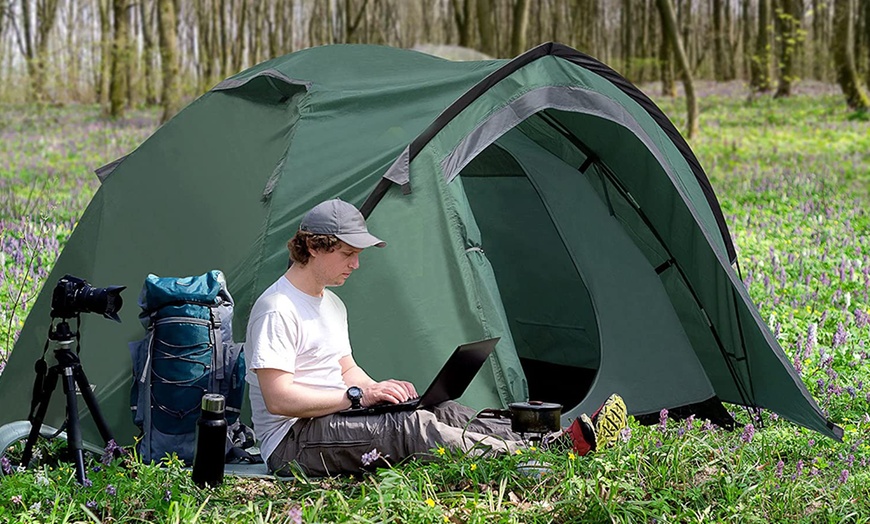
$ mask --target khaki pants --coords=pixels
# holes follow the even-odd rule
[[[280,475],[290,473],[288,465],[295,461],[308,476],[324,476],[345,473],[356,473],[365,469],[361,456],[375,449],[392,465],[410,458],[433,459],[431,450],[441,447],[480,455],[491,450],[497,452],[511,452],[525,446],[521,436],[511,431],[510,421],[505,419],[476,419],[474,410],[449,400],[433,408],[365,416],[330,415],[297,421],[267,461],[270,470]],[[385,466],[384,462],[379,460],[370,466]]]

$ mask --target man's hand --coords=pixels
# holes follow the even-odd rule
[[[418,396],[415,388],[412,383],[393,379],[383,381],[374,383],[364,388],[361,403],[362,407],[368,407],[382,403],[396,403],[403,402]]]

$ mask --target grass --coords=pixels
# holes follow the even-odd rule
[[[742,274],[751,295],[808,388],[829,416],[846,430],[843,443],[834,442],[763,412],[759,421],[736,409],[736,417],[748,426],[732,433],[708,427],[701,421],[673,421],[664,416],[658,426],[642,427],[633,422],[626,442],[589,457],[528,449],[523,455],[479,458],[444,451],[432,463],[412,463],[355,477],[277,482],[230,479],[216,489],[198,490],[177,460],[167,459],[161,468],[142,464],[129,455],[115,460],[88,457],[89,487],[76,486],[70,465],[52,460],[57,453],[49,444],[40,467],[0,477],[0,522],[318,522],[339,521],[368,522],[864,522],[870,518],[870,396],[867,364],[870,330],[870,122],[850,117],[837,91],[820,84],[802,84],[792,99],[749,99],[738,84],[701,84],[701,136],[690,144],[711,178],[738,250]],[[0,168],[2,237],[0,241],[0,367],[47,273],[98,184],[90,170],[130,151],[156,128],[156,112],[147,109],[120,123],[105,122],[92,107],[44,108],[0,106]],[[656,100],[678,125],[684,120],[682,100]],[[543,475],[531,475],[519,465],[531,460],[547,464]]]

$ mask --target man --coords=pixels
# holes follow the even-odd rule
[[[511,432],[509,420],[477,420],[474,410],[454,402],[445,402],[431,410],[406,411],[366,416],[346,417],[335,413],[352,406],[352,399],[366,407],[385,402],[396,403],[418,396],[413,383],[394,379],[376,381],[355,363],[349,340],[345,305],[328,287],[341,286],[359,266],[359,255],[366,247],[385,247],[386,243],[369,233],[361,213],[352,205],[337,199],[320,203],[305,215],[296,234],[288,243],[293,265],[256,300],[247,326],[246,353],[253,421],[261,443],[261,451],[271,471],[285,474],[293,461],[311,476],[358,472],[363,468],[362,455],[375,449],[394,463],[411,457],[427,457],[433,448],[443,447],[511,452],[525,445],[520,435]],[[576,421],[567,432],[579,453],[594,447],[595,435],[590,419]],[[622,427],[626,417],[622,406]]]

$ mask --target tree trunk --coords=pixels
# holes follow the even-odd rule
[[[217,0],[216,13],[217,14],[216,25],[217,35],[219,39],[219,50],[220,62],[217,72],[217,76],[221,78],[228,76],[227,74],[230,69],[231,52],[230,47],[230,39],[227,33],[229,32],[226,11],[232,8],[232,0]]]
[[[480,39],[480,50],[486,54],[492,56],[498,56],[495,41],[495,27],[493,19],[492,5],[490,0],[477,0],[477,13],[478,27]]]
[[[129,6],[129,0],[113,0],[113,16],[115,20],[110,88],[110,109],[109,113],[112,118],[123,118],[127,103],[127,71],[129,58],[128,54],[129,28],[129,19],[127,11]]]
[[[179,109],[179,94],[178,90],[179,78],[177,31],[177,15],[173,0],[157,0],[158,18],[158,26],[160,41],[161,62],[163,83],[162,87],[161,104],[162,108],[161,123],[168,121]]]
[[[862,48],[864,53],[865,75],[865,84],[870,87],[870,2],[862,2],[863,12],[863,31]]]
[[[714,57],[714,78],[718,81],[724,81],[727,76],[727,64],[725,38],[725,32],[723,20],[723,0],[714,0],[712,5]]]
[[[345,0],[345,16],[344,41],[347,43],[363,43],[363,40],[359,38],[358,30],[361,23],[365,18],[368,0],[363,0],[361,5],[354,15],[354,12],[352,0]]]
[[[870,100],[862,85],[857,73],[854,57],[854,0],[834,0],[834,33],[836,37],[833,41],[833,52],[837,75],[837,80],[845,96],[847,104],[851,109],[864,112],[870,109]]]
[[[661,21],[662,32],[659,50],[660,68],[660,73],[662,84],[662,95],[673,98],[677,95],[671,45],[667,34],[664,30],[666,24],[664,19],[661,16],[661,10],[659,10]]]
[[[65,83],[67,87],[65,90],[66,97],[70,97],[74,100],[81,100],[79,89],[80,85],[79,80],[79,76],[80,72],[79,67],[83,55],[79,53],[69,53],[67,65],[67,79]],[[67,3],[66,27],[80,27],[85,25],[80,22],[76,6],[74,2]],[[66,50],[71,50],[78,49],[77,40],[77,32],[73,31],[67,31],[65,46]],[[0,17],[3,17],[2,1],[0,1]],[[0,37],[2,37],[2,27],[0,27]]]
[[[633,42],[634,38],[633,33],[633,14],[632,5],[635,0],[623,0],[622,5],[622,18],[621,22],[622,28],[622,75],[631,80],[635,80],[632,64],[633,56]]]
[[[640,60],[639,66],[636,73],[638,83],[645,83],[650,72],[650,66],[655,60],[655,48],[652,44],[652,39],[651,35],[655,30],[655,26],[659,25],[655,16],[651,15],[652,5],[650,0],[643,0],[641,14],[641,31],[638,37],[636,46],[638,56]],[[653,71],[653,76],[655,76],[654,68]]]
[[[510,56],[517,56],[526,51],[527,47],[526,35],[528,30],[529,4],[529,0],[516,0],[513,9],[513,18]]]
[[[753,74],[752,63],[753,52],[752,51],[752,16],[750,6],[750,0],[742,0],[741,8],[742,30],[742,58],[743,56],[742,72],[743,78],[747,78],[751,79]]]
[[[793,82],[796,78],[795,65],[797,51],[802,38],[800,31],[801,13],[797,5],[803,2],[794,0],[780,0],[780,8],[777,14],[779,21],[780,60],[778,85],[775,98],[790,96]]]
[[[155,38],[153,26],[154,18],[154,4],[146,0],[139,0],[139,18],[142,25],[144,74],[145,100],[147,105],[154,105],[157,103],[156,81],[156,75],[154,59],[155,45]]]
[[[825,76],[823,56],[827,53],[828,46],[824,44],[824,23],[822,9],[823,0],[812,0],[812,43],[813,55],[812,74],[814,79],[822,80]]]
[[[687,138],[691,139],[699,133],[698,120],[698,107],[690,65],[678,29],[673,7],[671,0],[656,0],[663,24],[663,33],[670,43],[680,69],[686,95],[687,109]]]
[[[458,45],[464,47],[471,47],[472,43],[471,37],[472,31],[471,16],[472,12],[471,7],[472,0],[450,0],[453,7],[453,12],[458,34]]]
[[[771,29],[770,18],[770,0],[758,0],[758,32],[756,43],[755,53],[752,59],[752,75],[750,85],[751,90],[755,92],[765,92],[769,91],[771,87],[770,68],[771,45],[770,36]]]
[[[248,7],[248,0],[241,0],[234,11],[233,9],[232,15],[235,19],[237,23],[234,36],[232,34],[230,50],[232,58],[230,70],[226,76],[235,74],[241,70],[243,65],[244,39],[244,28],[246,23]]]
[[[97,99],[104,112],[109,112],[109,90],[111,75],[111,69],[113,42],[113,36],[110,4],[110,0],[98,0],[100,32],[100,58],[97,88]]]
[[[35,6],[31,5],[31,0],[21,0],[22,19],[21,23],[24,33],[24,44],[22,48],[31,85],[30,96],[37,101],[45,101],[47,96],[45,72],[47,59],[48,37],[52,30],[57,18],[59,0],[47,0],[37,1]]]
[[[724,22],[725,30],[723,38],[726,48],[725,56],[726,60],[726,73],[725,80],[734,80],[737,76],[737,65],[738,40],[735,34],[734,13],[732,9],[730,0],[724,0],[725,12]]]
[[[126,98],[128,107],[135,106],[138,95],[138,84],[137,79],[138,73],[138,69],[140,62],[138,54],[138,45],[137,45],[139,25],[135,0],[131,0],[126,13],[128,20],[128,35],[126,55],[127,55],[127,64],[126,73],[127,77],[126,84],[127,91]]]

